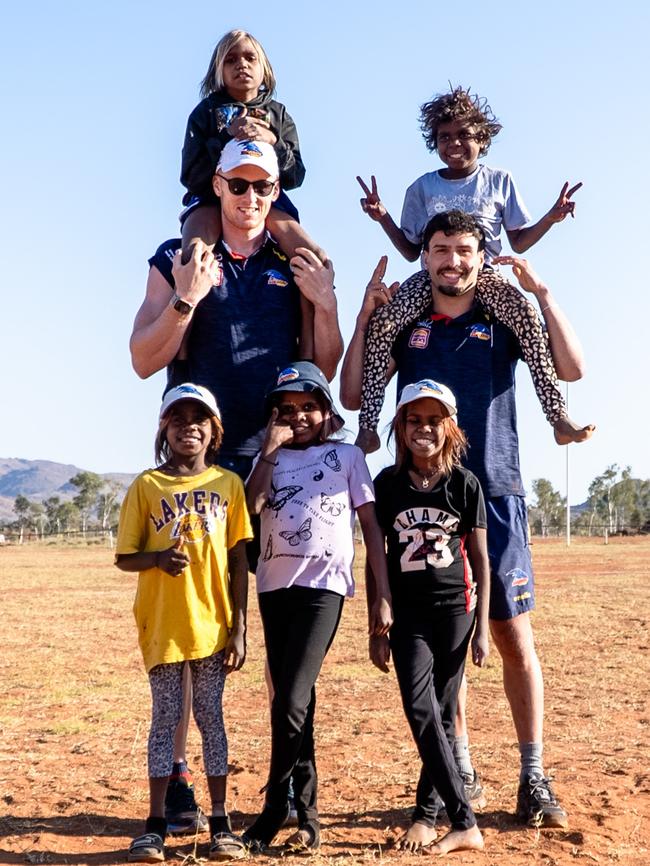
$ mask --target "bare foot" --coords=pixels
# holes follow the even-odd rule
[[[372,453],[380,449],[381,443],[379,436],[375,431],[364,429],[359,429],[355,444],[366,454]]]
[[[437,843],[429,849],[431,854],[438,855],[460,850],[483,850],[484,844],[482,835],[477,825],[465,830],[452,830],[448,833]]]
[[[399,850],[407,851],[413,853],[430,846],[437,839],[437,832],[434,827],[415,821],[406,832],[396,843],[395,847]]]
[[[591,438],[596,429],[595,425],[590,424],[584,427],[580,427],[573,421],[568,416],[564,416],[553,424],[555,440],[560,445],[583,442]]]

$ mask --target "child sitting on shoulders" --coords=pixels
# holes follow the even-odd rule
[[[574,214],[575,204],[571,199],[582,183],[570,187],[565,183],[555,204],[536,224],[528,225],[530,219],[510,173],[481,164],[478,159],[486,154],[493,138],[502,128],[484,100],[459,87],[435,98],[421,107],[421,126],[428,149],[437,152],[447,167],[421,176],[406,191],[400,229],[381,202],[373,175],[370,188],[358,177],[366,196],[360,200],[362,208],[373,220],[378,221],[397,249],[411,262],[421,254],[423,233],[430,219],[438,213],[451,210],[462,210],[476,216],[485,234],[485,267],[477,282],[477,297],[482,306],[513,331],[519,342],[545,415],[553,427],[558,444],[583,441],[592,435],[594,426],[581,427],[569,418],[541,322],[533,306],[513,287],[494,271],[492,266],[512,262],[501,257],[500,230],[504,227],[514,252],[522,253],[539,241],[554,224]],[[430,278],[425,270],[406,280],[391,301],[377,310],[368,326],[367,344],[373,344],[372,359],[368,353],[364,364],[363,387],[358,444],[367,452],[380,447],[376,429],[384,395],[385,375],[392,343],[401,329],[420,315],[431,300]]]
[[[243,30],[232,30],[224,35],[214,49],[201,89],[202,100],[189,116],[182,154],[181,183],[188,189],[183,200],[185,208],[181,215],[184,262],[188,260],[192,246],[200,239],[211,246],[221,237],[221,219],[218,199],[213,191],[212,180],[224,146],[233,139],[251,142],[266,142],[274,148],[278,161],[281,192],[267,219],[267,228],[287,256],[291,257],[308,249],[326,265],[328,260],[325,253],[300,226],[298,212],[284,191],[301,186],[305,175],[295,124],[284,105],[273,98],[276,82],[272,66],[261,44],[249,33]],[[313,317],[313,307],[301,296],[304,336],[310,333]],[[247,184],[241,194],[247,193]]]

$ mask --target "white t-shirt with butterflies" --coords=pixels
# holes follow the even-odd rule
[[[273,471],[271,493],[261,516],[261,552],[256,573],[258,594],[296,585],[329,590],[351,597],[354,593],[352,566],[354,554],[353,534],[355,514],[354,509],[375,499],[372,481],[362,451],[354,445],[332,441],[302,450],[282,448],[278,453],[278,464]]]

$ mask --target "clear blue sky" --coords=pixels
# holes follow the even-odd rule
[[[148,257],[162,240],[177,235],[180,152],[187,115],[198,100],[198,87],[217,39],[233,26],[251,30],[266,48],[278,78],[278,96],[296,120],[308,177],[294,197],[307,228],[334,258],[343,334],[349,337],[364,287],[381,253],[389,253],[389,278],[404,279],[414,268],[390,248],[379,227],[361,213],[355,176],[376,174],[383,199],[398,218],[405,188],[419,175],[440,165],[426,150],[418,128],[418,105],[453,82],[467,85],[488,99],[504,126],[485,162],[511,170],[535,219],[553,203],[564,180],[585,182],[577,197],[577,218],[560,225],[528,254],[539,273],[548,281],[581,337],[589,366],[585,380],[570,387],[570,412],[576,420],[599,425],[593,441],[571,448],[571,502],[583,500],[590,480],[610,463],[631,464],[635,476],[650,477],[645,376],[648,370],[648,140],[647,4],[621,1],[614,6],[584,2],[460,4],[358,2],[258,4],[151,2],[13,4],[4,10],[1,43],[3,102],[2,231],[5,242],[0,330],[5,388],[0,435],[0,456],[70,462],[95,471],[136,471],[150,465],[163,373],[143,383],[132,372],[127,345],[134,314],[143,297]],[[525,367],[518,379],[524,481],[545,476],[564,492],[565,450],[558,448],[537,404]],[[377,470],[386,454],[370,463]]]

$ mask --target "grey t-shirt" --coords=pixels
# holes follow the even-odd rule
[[[411,243],[421,244],[424,231],[430,219],[439,213],[455,209],[462,210],[475,216],[480,223],[486,235],[486,264],[501,253],[500,231],[502,227],[506,230],[514,230],[524,227],[531,219],[509,172],[479,164],[474,172],[467,177],[456,180],[444,179],[437,170],[421,176],[406,191],[400,226]]]

